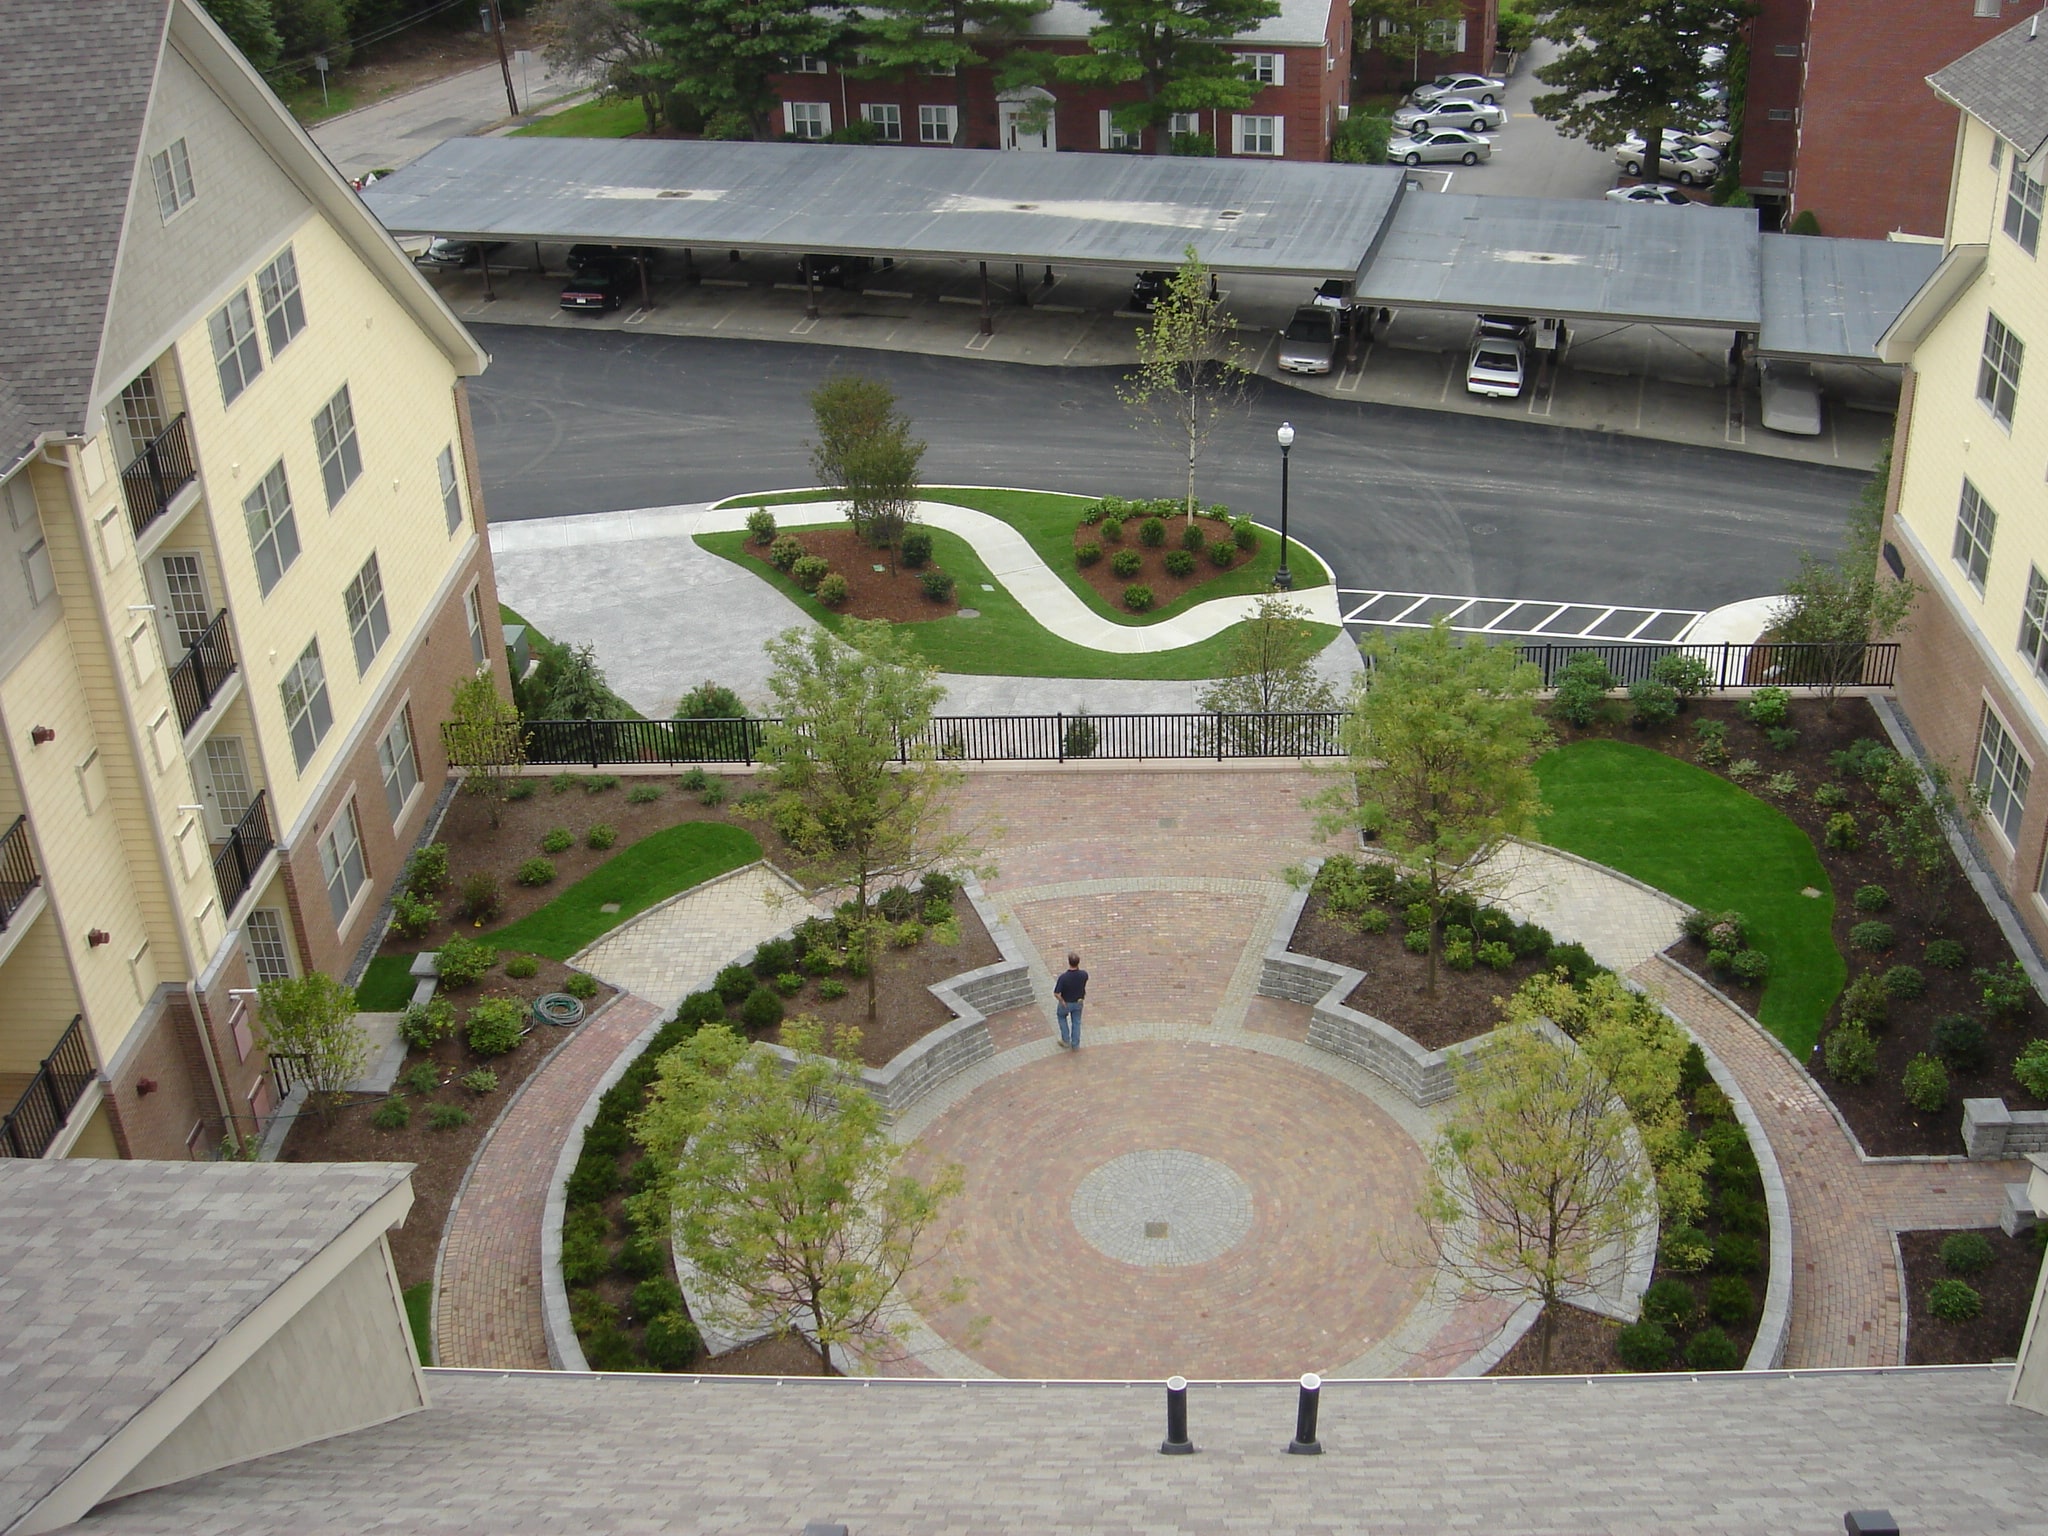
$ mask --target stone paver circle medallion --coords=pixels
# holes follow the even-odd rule
[[[1188,1150],[1164,1149],[1133,1152],[1109,1160],[1084,1176],[1069,1205],[1074,1225],[1092,1246],[1112,1259],[1139,1266],[1184,1266],[1206,1262],[1230,1251],[1250,1233],[1253,1220],[1252,1192],[1244,1180],[1223,1162]]]

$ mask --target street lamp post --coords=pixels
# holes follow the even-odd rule
[[[1276,433],[1282,456],[1280,511],[1280,528],[1281,546],[1279,563],[1273,578],[1273,586],[1281,591],[1291,590],[1293,579],[1288,562],[1288,476],[1290,452],[1295,436],[1291,423],[1283,422]]]

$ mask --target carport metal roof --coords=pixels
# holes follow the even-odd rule
[[[1944,247],[1931,243],[1767,234],[1761,237],[1762,319],[1757,350],[1764,355],[1812,361],[1880,361],[1877,342],[1941,262]]]
[[[450,140],[363,194],[392,233],[760,251],[1042,262],[1056,265],[1167,268],[1179,265],[1189,245],[1216,270],[1312,278],[1353,277],[1376,244],[1404,182],[1399,170],[1235,159],[951,150],[944,152],[819,144],[463,138]]]

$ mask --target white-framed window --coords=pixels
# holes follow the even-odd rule
[[[1951,554],[1981,595],[1984,589],[1996,523],[1996,514],[1967,477],[1963,483]]]
[[[208,328],[225,406],[231,405],[262,371],[263,361],[256,333],[254,315],[245,289],[239,289],[209,318]]]
[[[1774,122],[1793,122],[1796,118],[1796,113],[1794,109],[1788,108],[1770,108],[1767,112],[1767,120]]]
[[[442,448],[437,458],[437,470],[449,535],[454,534],[463,523],[463,508],[452,444]]]
[[[927,64],[918,66],[918,73],[931,77],[950,78],[955,76],[958,68],[953,64]]]
[[[957,109],[951,105],[920,105],[918,110],[920,142],[928,144],[949,144],[954,140]]]
[[[860,108],[864,119],[875,126],[878,139],[883,142],[898,143],[902,141],[901,107],[897,104],[867,103]]]
[[[316,636],[288,670],[279,688],[298,770],[303,771],[333,724],[333,716]]]
[[[407,708],[401,708],[378,741],[379,766],[391,820],[394,826],[399,822],[414,791],[421,782]]]
[[[20,557],[32,606],[39,606],[55,593],[54,575],[46,541],[39,537]]]
[[[291,979],[293,974],[283,914],[279,909],[259,908],[251,911],[246,919],[244,933],[251,970],[258,984]]]
[[[194,201],[196,193],[185,139],[179,138],[151,157],[152,174],[161,217],[166,224],[177,213]]]
[[[1462,18],[1430,20],[1426,25],[1426,50],[1438,54],[1462,53],[1467,45],[1466,20]]]
[[[1104,151],[1130,150],[1138,147],[1140,136],[1116,125],[1112,110],[1106,108],[1099,111],[1100,145]]]
[[[361,474],[362,463],[348,386],[344,384],[316,415],[313,424],[328,506],[334,508]]]
[[[8,481],[4,487],[4,497],[11,526],[18,531],[39,525],[38,507],[29,477],[24,473]]]
[[[789,137],[798,139],[821,140],[831,132],[830,107],[824,103],[786,102],[784,106],[785,130]]]
[[[1989,314],[1981,359],[1977,395],[2001,424],[2011,429],[2024,351],[2023,343],[1993,314]]]
[[[249,534],[262,593],[267,596],[298,556],[300,547],[284,465],[281,460],[272,467],[244,501],[245,523]]]
[[[2002,169],[2004,145],[2002,138],[1994,132],[1991,139],[1990,156],[1989,162],[1994,171]]]
[[[367,883],[367,873],[363,856],[354,800],[350,798],[343,807],[319,844],[320,857],[332,913],[338,927],[344,920],[357,895]]]
[[[792,68],[792,73],[822,75],[829,72],[828,61],[822,56],[806,54],[798,55]]]
[[[1978,18],[1997,19],[2002,15],[2002,0],[1974,0],[1974,16]]]
[[[2009,844],[2016,845],[2022,822],[2031,769],[2017,742],[1989,703],[1984,706],[1974,781],[1986,798],[1986,815],[1998,827]]]
[[[306,320],[293,249],[288,245],[276,258],[259,271],[257,278],[259,300],[261,304],[270,351],[273,357],[282,350],[305,328]]]
[[[484,622],[480,601],[480,588],[472,585],[465,597],[465,617],[475,665],[480,669],[488,659]]]
[[[2043,679],[2048,681],[2048,581],[2037,567],[2030,568],[2017,647]]]
[[[2037,253],[2043,210],[2043,183],[2031,176],[2015,154],[2010,172],[2003,222],[2003,231],[2031,255]]]
[[[374,552],[345,590],[344,600],[359,676],[365,673],[389,634],[389,621],[377,558]]]
[[[1167,130],[1170,136],[1193,135],[1202,132],[1200,112],[1175,112],[1168,115]]]
[[[1280,86],[1285,84],[1285,55],[1275,52],[1240,53],[1239,58],[1245,63],[1250,78],[1261,85]]]
[[[1234,149],[1237,154],[1255,156],[1280,156],[1283,152],[1283,122],[1279,116],[1238,114],[1234,116]]]

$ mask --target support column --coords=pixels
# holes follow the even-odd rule
[[[484,242],[478,241],[479,262],[484,284],[484,295],[487,302],[494,302],[496,297],[492,286],[488,255]]]
[[[1015,266],[1015,302],[1021,306],[1027,308],[1031,307],[1031,299],[1023,274],[1023,264],[1019,261]]]
[[[638,274],[642,309],[652,309],[652,305],[648,273],[648,262],[644,254],[635,254],[634,261]]]
[[[810,260],[807,255],[802,261],[805,278],[807,300],[806,307],[807,318],[814,320],[819,319],[815,274]]]
[[[979,263],[980,287],[980,335],[991,336],[993,332],[988,275],[988,263],[984,260]]]
[[[690,248],[684,248],[683,253],[685,280],[693,286],[701,283],[701,275],[694,266],[693,253]]]

